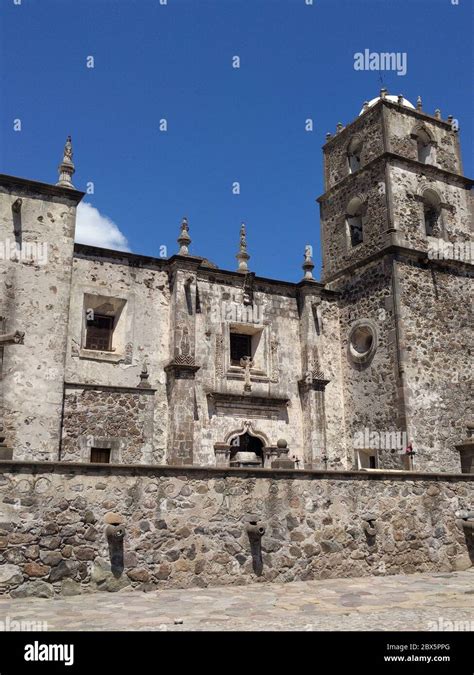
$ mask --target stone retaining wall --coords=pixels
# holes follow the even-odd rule
[[[471,567],[474,560],[473,536],[457,527],[455,511],[474,508],[474,476],[463,474],[377,473],[230,469],[179,467],[90,465],[67,463],[24,463],[0,461],[0,592],[17,597],[33,595],[73,594],[95,590],[119,590],[126,587],[142,589],[252,583],[256,581],[288,581],[318,578],[461,570]],[[115,533],[120,520],[125,530],[124,538],[106,537],[106,528]],[[260,526],[266,529],[260,541],[257,530]]]

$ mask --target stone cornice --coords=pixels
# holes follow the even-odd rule
[[[452,482],[452,481],[474,482],[474,474],[391,471],[360,471],[285,469],[217,467],[213,466],[205,467],[189,466],[115,464],[98,464],[71,462],[39,462],[8,460],[0,460],[0,473],[63,474],[70,476],[72,474],[94,474],[100,476],[117,475],[181,476],[186,475],[190,478],[200,479],[230,476],[239,477],[270,478],[288,478],[306,480],[354,480],[371,481],[375,480]]]
[[[124,386],[120,385],[109,385],[86,383],[64,381],[64,386],[73,388],[82,389],[87,389],[91,390],[96,389],[111,391],[118,391],[132,393],[154,393],[158,390],[156,388],[148,387],[144,387],[139,384],[135,387]]]
[[[208,392],[207,397],[218,402],[227,402],[231,403],[236,402],[252,406],[277,406],[275,407],[287,406],[290,402],[290,397],[256,396],[250,394],[246,395],[234,393]]]
[[[325,284],[329,284],[340,277],[351,273],[358,269],[386,256],[397,256],[397,259],[406,259],[414,261],[420,264],[430,265],[439,269],[452,269],[453,267],[461,269],[472,270],[473,266],[471,263],[454,259],[450,259],[442,260],[428,257],[428,251],[422,251],[418,249],[413,249],[393,244],[389,244],[380,250],[353,263],[343,268],[332,275],[325,278]]]
[[[168,372],[181,371],[187,371],[193,374],[197,372],[200,368],[200,366],[194,363],[190,363],[180,362],[175,360],[170,363],[164,367],[164,371],[168,373]]]
[[[449,131],[452,131],[452,127],[450,123],[434,116],[418,110],[399,105],[399,104],[382,98],[369,108],[366,112],[377,110],[377,107],[385,106],[392,109],[415,118],[432,123],[444,128]],[[337,140],[345,136],[349,136],[354,131],[354,127],[364,118],[365,113],[359,115],[338,133],[333,136],[324,143],[322,147],[323,151],[327,149]]]
[[[76,205],[81,201],[85,194],[84,192],[74,189],[31,180],[4,174],[0,174],[0,187],[15,188],[25,191],[33,195],[44,196],[44,195],[64,198],[66,200],[71,202]]]
[[[132,267],[157,268],[167,271],[168,267],[168,259],[142,255],[129,252],[113,250],[77,243],[74,244],[74,257],[79,258],[96,258],[106,259],[111,262],[116,262],[119,264],[127,264]]]
[[[378,163],[389,162],[399,162],[407,164],[413,168],[418,172],[422,172],[425,174],[436,174],[441,177],[453,179],[469,188],[474,185],[474,180],[459,174],[451,172],[433,165],[425,164],[407,157],[391,152],[383,152],[358,170],[356,173],[348,174],[316,199],[318,203],[323,204],[328,199],[332,197],[339,189],[352,181],[356,182],[357,177],[361,175],[365,171],[369,170]]]
[[[244,274],[235,271],[209,267],[202,264],[203,258],[190,256],[173,256],[169,258],[159,258],[126,252],[107,249],[76,243],[74,247],[74,253],[76,258],[99,258],[122,264],[127,264],[132,267],[156,268],[171,272],[181,269],[191,270],[199,274],[199,278],[208,280],[212,282],[232,285],[231,281],[235,281],[234,287],[242,288]],[[315,280],[303,280],[296,282],[261,277],[249,272],[253,279],[253,291],[264,291],[267,284],[276,290],[280,288],[291,297],[295,297],[301,288],[329,298],[337,297],[337,292],[327,289],[322,282]]]

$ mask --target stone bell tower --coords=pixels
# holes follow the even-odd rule
[[[75,189],[71,180],[74,172],[71,139],[67,138],[63,159],[59,167],[59,183],[52,185],[5,175],[0,175],[0,243],[1,249],[0,272],[0,367],[0,445],[14,449],[13,460],[54,460],[58,458],[63,395],[64,369],[74,242],[76,208],[84,193]]]
[[[402,468],[404,464],[403,448],[412,439],[415,451],[415,470],[460,471],[460,461],[455,446],[463,440],[471,415],[469,408],[469,342],[472,283],[472,226],[470,206],[471,181],[463,176],[456,119],[442,119],[439,109],[432,115],[424,112],[420,96],[415,107],[402,96],[391,96],[382,88],[380,96],[364,104],[359,116],[345,128],[339,123],[335,136],[328,135],[324,150],[325,192],[320,198],[323,256],[323,280],[328,288],[339,292],[347,444],[352,447],[355,468]]]

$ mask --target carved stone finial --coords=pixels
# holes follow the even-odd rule
[[[242,272],[244,273],[248,272],[248,261],[250,256],[247,252],[246,232],[246,228],[243,222],[240,229],[240,240],[239,251],[236,255],[238,262],[238,272]]]
[[[64,148],[63,160],[62,161],[58,168],[59,180],[56,184],[57,186],[75,189],[72,180],[72,176],[75,172],[75,167],[72,159],[73,155],[72,148],[71,136],[68,136]]]
[[[151,386],[149,382],[148,381],[149,375],[147,361],[143,361],[142,369],[140,373],[140,382],[138,386],[140,388],[151,388]]]
[[[452,124],[453,120],[454,119],[452,115],[448,115],[447,120],[448,123],[451,124]]]
[[[336,129],[336,133],[340,133],[342,130],[344,128],[342,123],[340,121],[337,125]]]
[[[416,109],[419,111],[423,110],[422,109],[422,100],[421,96],[418,96],[417,98]]]
[[[399,94],[397,98],[397,101],[399,105],[403,105],[403,98],[404,100],[403,94]]]
[[[182,220],[180,234],[177,240],[180,247],[178,254],[181,255],[189,255],[189,246],[191,242],[191,239],[189,235],[189,228],[188,221],[185,216]]]
[[[441,112],[439,108],[438,107],[435,111],[435,116],[437,119],[441,119]]]
[[[305,250],[304,257],[304,261],[302,266],[304,273],[304,279],[310,280],[314,280],[312,272],[315,266],[312,257],[312,248],[310,245],[306,245]]]
[[[327,132],[326,135],[326,140],[328,140],[332,138],[332,134],[329,132]]]
[[[364,101],[363,108],[363,110],[364,112],[369,109],[369,101]]]
[[[384,99],[388,94],[388,92],[387,88],[384,87],[380,89],[380,98]]]

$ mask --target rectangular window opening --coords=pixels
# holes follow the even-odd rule
[[[247,334],[230,333],[230,342],[231,364],[234,365],[240,366],[240,359],[246,356],[252,357],[252,336]]]
[[[86,340],[85,348],[87,349],[101,351],[112,351],[112,341],[114,322],[114,317],[95,313],[92,319],[87,319]]]
[[[90,459],[91,463],[110,463],[111,448],[97,448],[91,447],[91,454]]]

